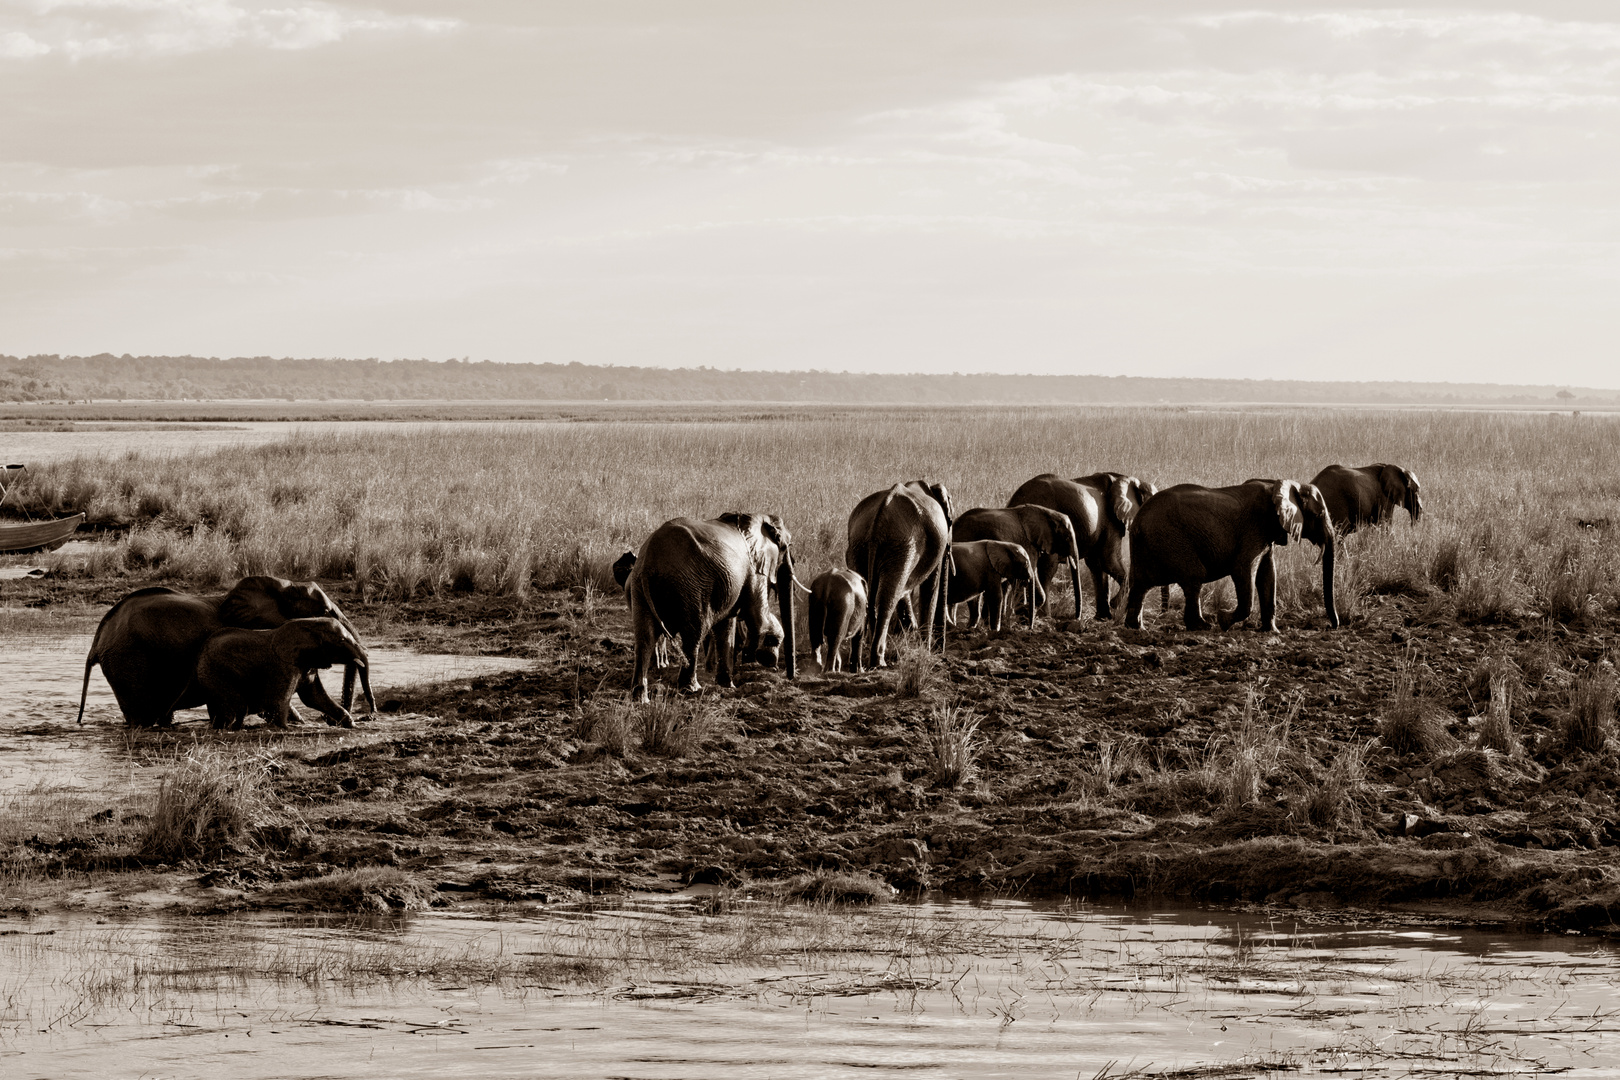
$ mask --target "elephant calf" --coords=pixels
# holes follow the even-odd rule
[[[981,598],[990,630],[998,631],[1002,628],[1003,584],[1008,581],[1021,583],[1033,590],[1034,605],[1037,609],[1045,603],[1045,593],[1033,563],[1021,545],[1004,541],[983,540],[951,544],[952,571],[949,578],[948,603],[952,612],[958,603],[969,603],[969,626],[978,625]]]
[[[865,580],[847,568],[826,571],[811,583],[809,602],[809,631],[813,655],[826,673],[841,670],[840,655],[844,641],[853,637],[863,628],[867,609],[867,592]],[[862,659],[857,648],[852,651],[852,665],[857,672],[863,669]]]
[[[337,664],[356,666],[366,702],[374,712],[375,704],[370,686],[367,654],[352,633],[334,618],[304,618],[291,620],[273,630],[227,628],[216,631],[204,643],[197,665],[195,684],[202,694],[214,728],[239,728],[247,715],[257,713],[279,728],[285,725],[291,712],[291,699],[302,678],[309,672]],[[333,704],[322,710],[331,726],[353,727],[348,710]]]

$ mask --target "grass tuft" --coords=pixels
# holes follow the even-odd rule
[[[250,831],[272,819],[262,791],[273,762],[270,758],[234,755],[206,747],[195,747],[177,764],[163,782],[154,803],[148,826],[138,849],[142,856],[170,862],[206,857],[250,846]]]
[[[1511,756],[1518,756],[1522,751],[1522,746],[1511,720],[1511,702],[1513,698],[1509,674],[1505,671],[1491,675],[1489,683],[1489,696],[1485,713],[1479,729],[1476,744],[1479,748],[1493,750]]]
[[[892,899],[895,890],[879,877],[863,871],[837,871],[818,869],[789,879],[782,894],[788,899],[803,903],[833,905],[873,905],[885,903]]]
[[[919,634],[905,634],[896,644],[897,660],[895,666],[896,674],[894,696],[901,699],[919,699],[932,695],[945,685],[944,662],[939,654],[927,648]]]
[[[1607,667],[1595,665],[1577,678],[1571,690],[1569,708],[1561,734],[1565,748],[1596,753],[1602,751],[1614,734],[1617,691],[1615,676]]]
[[[1419,754],[1431,756],[1454,749],[1457,743],[1447,729],[1452,717],[1449,712],[1421,694],[1423,679],[1428,670],[1410,645],[1404,656],[1396,661],[1396,677],[1391,696],[1384,704],[1377,728],[1381,741],[1397,754]]]
[[[575,735],[585,742],[598,744],[607,752],[620,757],[638,749],[646,753],[669,757],[686,757],[697,753],[707,742],[734,729],[733,713],[724,701],[708,695],[682,695],[659,687],[645,704],[636,704],[620,696],[595,698],[580,709],[575,722]]]
[[[260,892],[255,899],[267,906],[294,907],[314,910],[371,913],[417,910],[428,907],[434,891],[410,874],[394,867],[374,866],[342,871],[330,875],[274,885]]]
[[[1358,798],[1366,791],[1366,766],[1369,744],[1353,744],[1338,752],[1322,780],[1312,786],[1306,796],[1303,806],[1304,816],[1313,824],[1329,829],[1336,829],[1342,826],[1360,827],[1361,817]]]
[[[935,786],[955,790],[975,777],[976,771],[975,761],[978,751],[977,733],[982,717],[966,706],[940,704],[931,709],[925,729],[927,738],[926,756],[930,778]]]

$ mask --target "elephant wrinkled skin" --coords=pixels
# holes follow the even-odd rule
[[[865,579],[868,592],[867,618],[851,649],[857,671],[864,669],[868,657],[873,668],[885,668],[889,624],[899,611],[904,622],[910,615],[910,592],[923,586],[925,640],[931,644],[936,623],[943,635],[944,592],[942,576],[947,561],[955,511],[948,492],[942,484],[931,485],[919,480],[896,485],[863,498],[849,515],[845,564]]]
[[[1179,584],[1186,598],[1185,625],[1190,630],[1208,629],[1200,604],[1201,585],[1230,575],[1237,593],[1237,610],[1219,617],[1222,629],[1246,620],[1258,585],[1262,631],[1275,632],[1275,571],[1270,547],[1301,537],[1322,548],[1324,602],[1330,627],[1340,624],[1332,597],[1335,539],[1332,519],[1319,490],[1290,480],[1252,480],[1238,486],[1212,489],[1190,484],[1177,485],[1155,495],[1141,510],[1130,528],[1131,564],[1125,618],[1126,627],[1140,628],[1142,600],[1153,586]]]
[[[163,726],[172,723],[174,711],[204,704],[194,678],[199,654],[209,636],[222,628],[273,629],[294,618],[331,617],[354,633],[352,625],[319,585],[264,576],[243,577],[227,594],[200,597],[164,587],[142,588],[122,598],[103,616],[86,659],[79,717],[82,723],[91,669],[99,664],[130,727]],[[346,664],[341,709],[333,703],[316,675],[301,678],[296,691],[303,702],[329,716],[351,708],[358,667]]]
[[[733,686],[735,633],[739,619],[747,635],[744,651],[768,668],[785,652],[788,678],[796,676],[793,635],[793,581],[789,534],[775,515],[727,514],[705,522],[682,517],[665,522],[648,537],[627,576],[635,647],[631,699],[644,702],[649,699],[648,679],[659,634],[679,639],[683,660],[678,685],[690,692],[698,691],[697,660],[703,641],[712,635],[716,650],[716,682],[721,686]],[[774,588],[780,609],[780,619],[769,610],[770,594]]]
[[[347,626],[333,618],[302,618],[290,620],[270,631],[229,627],[217,630],[205,641],[198,659],[196,678],[214,728],[239,728],[247,715],[257,713],[275,727],[284,727],[291,712],[290,700],[303,678],[316,670],[338,664],[357,665],[367,701],[372,702],[366,652]],[[325,713],[329,726],[353,727],[352,719],[347,710]]]
[[[1397,507],[1405,507],[1414,525],[1420,519],[1422,508],[1419,482],[1411,472],[1396,465],[1380,463],[1358,468],[1331,465],[1320,471],[1312,482],[1322,493],[1335,526],[1341,535],[1346,535],[1365,525],[1377,525],[1391,519]]]
[[[1095,618],[1107,621],[1112,615],[1107,578],[1123,584],[1128,574],[1128,528],[1145,501],[1157,492],[1155,485],[1117,472],[1099,472],[1067,480],[1049,472],[1033,478],[1018,488],[1006,505],[1037,505],[1062,513],[1068,518],[1075,535],[1079,556],[1086,564],[1093,585]],[[1050,585],[1059,565],[1056,559],[1043,556],[1038,565],[1042,587],[1050,593]],[[1079,578],[1074,577],[1075,617],[1080,618],[1081,602]]]

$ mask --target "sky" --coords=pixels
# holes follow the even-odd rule
[[[363,4],[248,0],[0,0],[0,353],[422,357],[736,368],[1528,382],[1620,388],[1620,3],[1550,0],[1389,7],[1196,0],[689,2],[414,0]]]

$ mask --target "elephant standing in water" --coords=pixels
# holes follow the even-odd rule
[[[1260,595],[1261,630],[1275,632],[1275,575],[1271,547],[1301,537],[1322,548],[1324,602],[1330,627],[1340,625],[1332,594],[1335,542],[1333,520],[1318,489],[1289,480],[1251,480],[1241,485],[1215,489],[1188,484],[1174,486],[1154,496],[1139,512],[1130,529],[1130,569],[1125,619],[1128,628],[1140,628],[1142,600],[1153,586],[1179,584],[1186,598],[1185,625],[1190,630],[1209,629],[1200,606],[1201,585],[1230,575],[1237,593],[1237,610],[1218,616],[1222,630],[1248,619],[1256,584]]]
[[[227,594],[201,597],[164,587],[142,588],[120,599],[101,620],[86,659],[79,717],[82,723],[91,669],[99,664],[130,727],[169,726],[175,710],[205,704],[195,678],[198,658],[208,637],[222,628],[273,629],[295,618],[334,618],[354,635],[352,624],[318,585],[265,576],[243,577]],[[360,677],[368,704],[374,710],[367,669],[346,662],[341,706],[331,700],[314,671],[303,674],[296,687],[299,699],[337,723],[352,723],[348,710],[352,704],[356,675]]]
[[[220,729],[240,727],[247,714],[260,714],[274,727],[284,727],[291,712],[290,700],[305,674],[339,663],[357,665],[362,675],[368,667],[368,655],[348,627],[334,618],[302,618],[290,620],[273,630],[226,628],[216,631],[205,642],[198,660],[196,680],[206,703],[213,726]],[[353,727],[346,714],[340,718],[328,715],[328,724]]]
[[[1146,500],[1158,492],[1154,484],[1116,472],[1100,472],[1068,480],[1051,473],[1039,475],[1021,485],[1009,500],[1007,506],[1036,505],[1064,514],[1069,520],[1075,536],[1080,558],[1086,563],[1093,586],[1095,618],[1106,621],[1112,617],[1108,577],[1123,585],[1128,573],[1128,529]],[[1043,556],[1037,566],[1043,587],[1050,595],[1050,586],[1060,564],[1055,557]],[[1080,617],[1081,601],[1079,578],[1074,576],[1075,619]]]
[[[1422,510],[1419,481],[1410,471],[1395,465],[1381,463],[1358,468],[1331,465],[1320,471],[1311,483],[1321,491],[1337,530],[1344,536],[1364,525],[1376,525],[1392,518],[1396,507],[1405,507],[1414,525],[1419,520]]]
[[[923,585],[925,640],[931,645],[934,625],[938,623],[943,636],[945,586],[954,509],[945,486],[912,480],[869,495],[860,501],[849,517],[846,565],[866,580],[869,600],[864,628],[855,637],[852,648],[856,671],[862,670],[869,655],[871,667],[885,667],[889,627],[898,610],[909,619],[911,590]]]
[[[739,618],[747,634],[744,650],[764,666],[775,667],[781,652],[786,654],[786,674],[790,679],[796,676],[793,611],[794,585],[789,533],[775,516],[732,513],[705,522],[682,517],[665,522],[648,537],[627,576],[635,650],[631,699],[644,702],[649,699],[648,681],[656,643],[661,633],[680,640],[683,662],[678,684],[690,693],[699,690],[697,671],[699,649],[712,633],[716,651],[716,682],[724,687],[733,685],[735,631]],[[774,589],[780,610],[780,621],[769,609],[770,592]]]

